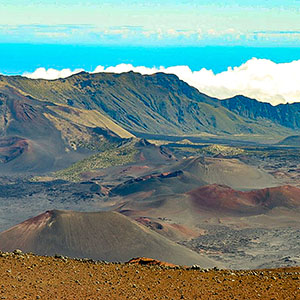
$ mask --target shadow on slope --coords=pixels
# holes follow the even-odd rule
[[[203,181],[193,176],[189,173],[179,170],[179,171],[159,173],[147,175],[129,180],[117,186],[111,190],[110,195],[113,196],[117,195],[122,196],[129,196],[139,192],[140,199],[154,197],[164,195],[183,193],[188,191],[199,186],[207,184]],[[144,197],[141,195],[145,194]]]

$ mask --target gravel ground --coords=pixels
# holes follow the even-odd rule
[[[287,267],[300,266],[300,246],[299,242],[300,236],[300,229],[287,227],[270,229],[268,228],[249,228],[237,230],[224,226],[206,226],[206,234],[190,240],[180,243],[199,253],[204,252],[211,258],[221,262],[228,267],[234,269],[245,268],[249,269]]]
[[[31,254],[25,254],[21,253],[0,253],[0,299],[249,299],[300,299],[300,267],[296,268],[271,269],[267,270],[234,271],[230,270],[211,270],[195,268],[164,266],[153,266],[137,264],[126,264],[97,262],[86,260],[76,260],[63,257],[51,257],[35,256]]]

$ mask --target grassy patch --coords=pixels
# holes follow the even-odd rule
[[[53,174],[53,177],[57,179],[61,179],[75,182],[80,181],[82,173],[98,169],[105,168],[113,166],[124,165],[135,161],[135,157],[137,152],[133,144],[130,144],[119,148],[111,149],[95,154],[76,163],[65,169],[58,171]]]
[[[199,152],[204,154],[213,155],[234,156],[241,154],[245,152],[243,149],[235,147],[221,145],[215,144],[213,145],[212,145],[202,148]]]

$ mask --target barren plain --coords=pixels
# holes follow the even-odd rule
[[[151,263],[151,260],[143,259],[124,264],[99,262],[88,260],[75,260],[60,256],[54,257],[37,256],[30,254],[24,254],[18,251],[14,253],[0,252],[0,299],[115,299],[258,299],[300,299],[300,268],[288,268],[245,271],[220,270],[216,269],[202,269],[195,267],[181,267],[157,262]]]

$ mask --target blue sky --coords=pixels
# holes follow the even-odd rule
[[[300,102],[300,0],[224,0],[220,1],[188,0],[175,1],[165,0],[138,1],[116,0],[0,0],[0,73],[8,75],[19,74],[33,78],[51,79],[64,77],[82,70],[98,72],[122,72],[131,70],[147,74],[158,71],[170,72],[209,95],[221,98],[241,94],[274,104],[292,102]]]
[[[195,0],[183,1],[155,1],[130,1],[122,0],[99,1],[89,0],[85,1],[73,0],[50,1],[46,0],[2,0],[0,4],[0,43],[56,43],[73,44],[157,46],[236,46],[277,46],[300,47],[300,0],[270,0],[260,1],[238,0],[208,1]]]

